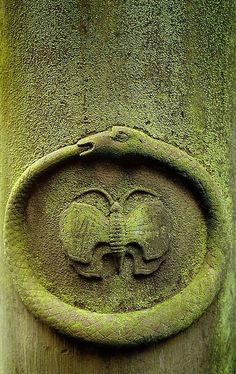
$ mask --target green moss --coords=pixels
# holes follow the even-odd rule
[[[78,1],[74,0],[38,1],[11,1],[3,2],[4,11],[3,46],[4,71],[2,77],[2,101],[3,145],[5,152],[2,163],[6,169],[4,184],[5,195],[9,193],[10,186],[29,164],[46,154],[65,145],[72,144],[88,133],[103,130],[118,124],[141,129],[155,138],[163,140],[184,150],[202,163],[223,191],[228,220],[230,220],[231,198],[229,191],[231,134],[230,102],[231,62],[230,52],[232,48],[231,33],[232,19],[235,13],[233,1],[227,0],[194,1],[182,2],[177,0],[149,1]],[[231,360],[228,351],[225,357],[213,353],[223,352],[224,326],[219,322],[219,339],[213,334],[207,334],[207,345],[212,340],[210,356],[217,360],[216,366],[219,373]],[[216,304],[216,313],[210,320],[213,331],[224,313],[228,314],[230,302],[222,305],[224,290]]]

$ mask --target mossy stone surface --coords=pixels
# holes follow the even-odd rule
[[[6,203],[11,187],[26,167],[39,158],[63,146],[74,143],[83,136],[118,124],[141,129],[153,137],[175,145],[197,159],[206,168],[223,192],[230,221],[231,218],[231,192],[228,185],[232,175],[230,158],[232,139],[231,112],[232,25],[234,14],[234,2],[230,0],[218,1],[147,1],[79,1],[75,0],[61,1],[21,1],[3,1],[1,3],[1,129],[1,163],[3,167],[1,183],[4,192],[1,196],[2,206]],[[235,282],[232,269],[228,274],[222,293],[208,312],[188,331],[160,345],[130,353],[102,352],[85,348],[63,338],[57,337],[32,319],[12,292],[4,264],[1,279],[1,291],[5,300],[4,319],[2,329],[5,339],[3,359],[1,363],[4,373],[35,371],[54,370],[58,362],[62,363],[58,371],[84,372],[93,372],[95,366],[102,372],[120,371],[134,373],[141,371],[167,373],[175,368],[176,372],[198,372],[233,373],[232,358],[234,350],[232,343],[232,290]],[[60,353],[66,348],[67,354]]]

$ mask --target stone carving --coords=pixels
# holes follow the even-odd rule
[[[199,162],[174,146],[152,138],[143,132],[131,128],[115,126],[110,129],[81,139],[77,144],[69,145],[46,155],[29,166],[16,182],[11,192],[7,206],[4,231],[7,255],[15,285],[23,301],[33,313],[51,326],[73,337],[98,343],[121,345],[133,345],[161,339],[177,333],[189,326],[200,317],[211,303],[219,290],[224,273],[227,251],[229,227],[225,224],[224,215],[225,205],[220,191],[212,178]],[[31,256],[30,245],[32,222],[28,209],[31,198],[46,178],[54,179],[54,173],[63,168],[69,169],[71,162],[89,161],[94,156],[112,160],[133,158],[137,161],[146,160],[153,166],[167,170],[174,186],[176,176],[181,179],[186,188],[192,192],[204,212],[205,229],[207,233],[204,243],[205,255],[197,271],[181,290],[162,300],[158,300],[155,305],[141,310],[101,313],[92,311],[72,303],[67,299],[63,299],[63,289],[56,295],[48,282],[36,270],[34,262],[38,259]],[[144,201],[131,209],[126,213],[122,212],[131,196],[124,196],[119,199],[112,199],[106,192],[96,191],[109,200],[109,213],[105,215],[93,204],[82,201],[63,199],[64,210],[68,207],[62,220],[61,235],[68,254],[72,259],[91,268],[94,254],[100,253],[95,244],[102,238],[94,240],[90,234],[91,244],[86,250],[78,251],[76,246],[70,244],[67,236],[72,234],[72,242],[81,230],[77,230],[73,214],[81,224],[83,215],[91,220],[100,228],[99,222],[103,220],[101,236],[105,237],[109,253],[113,253],[117,259],[117,269],[122,272],[122,261],[128,250],[130,242],[133,250],[134,263],[141,253],[141,264],[145,263],[145,268],[150,270],[148,262],[162,259],[168,249],[168,238],[163,234],[163,246],[159,253],[151,250],[158,247],[153,243],[161,243],[156,235],[149,235],[144,243],[139,236],[124,228],[137,224],[139,217],[147,221],[151,233],[154,227],[161,228],[158,219],[163,215],[164,226],[168,232],[169,223],[163,206],[155,196],[151,205]],[[77,277],[73,271],[72,273],[85,290],[88,284],[102,287],[105,279],[100,282],[91,282],[83,277]],[[63,178],[59,177],[54,193],[58,192],[66,184],[70,184],[66,173]],[[159,271],[144,279],[151,280],[162,271],[159,267]],[[122,276],[114,277],[117,282],[123,281]],[[198,236],[200,232],[192,233],[191,237]],[[141,249],[132,246],[133,240]],[[35,204],[34,210],[43,206]],[[178,217],[174,216],[172,221],[173,225]],[[74,178],[84,177],[77,173]],[[49,187],[47,192],[49,196],[52,191]],[[49,262],[52,254],[48,251]],[[180,256],[184,256],[179,246]],[[191,239],[188,247],[191,252]],[[154,295],[157,287],[152,288]],[[56,260],[57,251],[52,260]],[[136,266],[134,273],[140,268]],[[131,281],[137,279],[133,275]],[[54,203],[58,202],[55,195]],[[68,201],[73,201],[70,206]],[[176,267],[173,263],[172,270]]]
[[[61,220],[61,239],[69,257],[72,261],[74,267],[78,273],[84,276],[103,278],[102,259],[105,254],[112,255],[118,275],[122,270],[123,263],[126,254],[130,254],[133,258],[134,266],[133,274],[138,275],[147,275],[153,273],[160,265],[164,259],[165,255],[169,248],[171,226],[169,214],[163,203],[157,199],[155,192],[139,189],[135,189],[130,191],[120,198],[120,201],[115,201],[107,191],[98,188],[96,189],[91,188],[80,193],[77,200],[71,203],[69,207],[63,214]],[[82,202],[81,203],[79,197],[93,192],[102,195],[109,204],[109,215],[105,216],[103,212],[93,205]],[[133,194],[148,195],[154,197],[150,202],[144,202],[140,203],[125,215],[124,209],[125,205]],[[108,245],[104,249],[104,244]]]

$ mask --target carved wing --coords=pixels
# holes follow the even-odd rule
[[[144,260],[151,260],[156,259],[163,255],[168,250],[169,244],[169,240],[171,229],[171,223],[169,213],[161,201],[157,201],[150,203],[142,203],[139,205],[128,214],[126,224],[126,238],[127,244],[138,244],[142,249]]]
[[[73,202],[67,210],[62,215],[60,222],[60,237],[66,251],[71,259],[77,261],[87,264],[91,262],[95,248],[100,243],[109,243],[109,222],[105,215],[95,207],[89,204]]]

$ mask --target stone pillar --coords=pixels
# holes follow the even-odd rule
[[[18,373],[140,373],[233,373],[233,300],[235,296],[233,262],[231,251],[232,181],[231,159],[232,139],[232,27],[235,13],[233,1],[182,1],[60,0],[1,0],[1,224],[3,228],[5,209],[7,204],[4,234],[7,245],[2,251],[0,276],[1,308],[0,371],[5,374]],[[116,317],[112,323],[101,321],[99,315],[94,328],[88,314],[88,324],[74,316],[77,310],[107,314],[135,312],[130,319]],[[56,299],[48,301],[40,286]],[[92,227],[84,231],[81,227],[85,219]],[[91,155],[79,156],[93,144]],[[59,300],[58,308],[52,317],[50,312]],[[23,275],[24,266],[31,269]],[[32,164],[26,175],[21,175]]]

